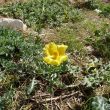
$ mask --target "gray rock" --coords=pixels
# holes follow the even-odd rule
[[[94,52],[94,48],[93,47],[89,45],[90,46],[86,46],[86,48],[85,48],[88,53],[90,53]]]
[[[17,30],[26,31],[27,27],[22,21],[18,19],[6,18],[0,18],[0,26],[5,27],[9,27]]]

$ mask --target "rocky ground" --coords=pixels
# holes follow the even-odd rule
[[[80,9],[81,12],[83,16],[82,21],[78,22],[71,23],[65,23],[63,24],[59,27],[55,27],[51,28],[47,26],[48,27],[43,28],[38,32],[32,28],[28,26],[25,22],[19,19],[16,19],[12,17],[8,17],[1,15],[0,20],[0,26],[13,28],[15,30],[22,32],[27,35],[31,34],[30,33],[34,36],[39,36],[44,44],[51,42],[62,42],[70,44],[71,42],[69,41],[72,41],[73,46],[72,44],[71,48],[71,53],[70,57],[71,57],[73,62],[71,62],[72,64],[80,66],[82,68],[88,61],[88,57],[91,58],[97,57],[98,56],[93,54],[95,49],[94,49],[92,45],[85,45],[85,40],[88,36],[92,36],[94,35],[94,31],[98,29],[102,29],[105,25],[106,24],[110,24],[110,19],[103,16],[99,16],[99,12],[98,14],[97,11],[85,8],[84,9],[85,4],[85,0],[69,0],[69,3]],[[81,78],[85,77],[86,75],[82,73],[75,76],[75,80],[71,79],[71,75],[67,72],[68,73],[61,74],[60,79],[61,77],[62,82],[67,85],[63,88],[57,87],[54,84],[54,92],[51,93],[47,92],[46,87],[50,86],[48,81],[43,78],[39,76],[35,77],[38,82],[38,84],[37,85],[39,89],[35,91],[34,95],[29,96],[24,94],[24,90],[22,93],[22,89],[24,89],[25,85],[28,84],[28,80],[30,80],[30,76],[26,76],[27,78],[20,79],[19,83],[19,87],[17,89],[16,94],[14,98],[13,105],[12,103],[13,109],[11,110],[47,110],[45,109],[52,110],[88,110],[85,106],[86,102],[88,101],[90,97],[92,97],[100,95],[108,96],[109,97],[110,90],[109,86],[105,84],[101,84],[96,87],[95,89],[91,87],[85,87],[87,86],[81,84],[80,79]],[[16,1],[1,0],[0,3],[2,5],[6,3],[12,2]],[[79,52],[73,52],[74,48],[72,48],[75,45],[78,51]],[[26,0],[18,0],[17,2],[26,2]],[[75,35],[75,40],[72,40],[73,39]],[[1,86],[1,92],[3,88]],[[104,2],[110,2],[108,1],[110,0],[106,1]]]

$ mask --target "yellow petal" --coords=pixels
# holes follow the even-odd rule
[[[52,55],[58,51],[57,49],[57,45],[55,43],[51,42],[49,45],[48,52],[49,50],[50,55]]]
[[[49,55],[50,55],[48,50],[49,48],[49,43],[48,45],[47,43],[43,49],[44,54],[48,56]]]
[[[58,66],[59,65],[68,59],[67,55],[65,55],[65,52],[68,47],[68,46],[61,44],[63,45],[56,45],[56,44],[52,42],[50,43],[46,45],[45,45],[44,49],[43,49],[46,56],[46,57],[43,58],[46,63],[53,65],[57,65]]]
[[[44,48],[43,47],[43,52],[46,56],[50,55],[48,49]]]
[[[59,62],[62,63],[65,61],[67,61],[68,57],[67,55],[64,55],[59,57]]]
[[[53,65],[58,65],[56,66],[60,65],[60,62],[57,60],[52,60],[51,63]]]
[[[61,64],[57,61],[59,60],[56,60],[52,59],[49,55],[48,57],[45,57],[43,58],[46,63],[49,64],[54,65],[58,65]]]
[[[44,54],[48,56],[48,55],[52,55],[56,54],[57,50],[57,45],[55,43],[51,42],[51,43],[45,45],[44,49],[43,47]]]
[[[69,47],[63,44],[62,45],[58,45],[58,49],[59,55],[64,55],[66,50],[66,49]]]
[[[49,57],[45,57],[43,58],[44,62],[45,62],[49,64],[50,64],[51,60],[51,58]]]
[[[52,55],[59,50],[57,50],[57,45],[54,43],[52,42],[50,43],[46,45],[45,45],[44,49],[43,49],[45,54],[48,56],[48,55]]]

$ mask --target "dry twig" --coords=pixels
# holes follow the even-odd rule
[[[36,102],[41,103],[48,103],[52,101],[57,101],[61,99],[63,100],[67,98],[71,98],[70,97],[78,95],[80,92],[78,91],[67,95],[61,96],[59,96],[54,98],[50,97],[52,98],[48,98],[41,100],[41,101],[34,99],[30,99],[33,100],[35,101],[36,100]]]

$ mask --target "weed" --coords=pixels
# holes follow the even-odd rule
[[[102,57],[106,59],[108,58],[109,60],[110,54],[110,35],[109,30],[110,28],[108,24],[105,24],[101,29],[97,30],[94,31],[94,36],[90,36],[90,37],[86,39],[88,43],[88,44],[92,45],[95,50],[95,53],[96,57]]]
[[[25,37],[19,32],[17,32],[11,29],[4,28],[0,28],[0,39],[1,37],[0,44],[0,74],[1,72],[0,78],[1,86],[4,91],[11,87],[12,85],[13,89],[17,89],[20,85],[21,87],[21,80],[23,83],[26,79],[30,78],[30,80],[24,84],[23,88],[20,90],[28,96],[35,91],[36,86],[38,85],[36,81],[37,77],[41,77],[38,80],[41,78],[47,82],[47,87],[48,91],[52,92],[53,88],[56,87],[63,87],[64,84],[63,83],[61,80],[61,75],[68,72],[69,71],[73,74],[75,74],[78,69],[74,67],[73,70],[71,67],[73,66],[66,62],[64,63],[59,66],[52,66],[47,64],[43,62],[43,52],[42,54],[44,44],[40,42],[40,40],[36,37],[37,38],[30,36],[32,35]],[[6,89],[3,88],[5,87]],[[32,82],[31,80],[32,78]],[[29,83],[30,81],[30,85]],[[6,88],[7,86],[8,88]]]
[[[65,26],[60,28],[58,30],[58,35],[60,40],[58,41],[62,42],[61,41],[68,45],[69,48],[68,49],[69,52],[71,52],[75,51],[73,52],[77,51],[80,52],[78,51],[83,52],[83,50],[84,46],[82,42],[80,42],[80,41],[75,31],[77,31],[71,28],[72,27]]]
[[[46,26],[49,25],[50,27],[62,25],[60,24],[63,23],[70,21],[70,22],[74,22],[80,19],[81,19],[81,17],[78,10],[73,7],[74,6],[69,6],[68,2],[65,0],[64,1],[60,0],[61,1],[57,0],[33,0],[26,3],[23,3],[11,4],[7,6],[7,5],[1,8],[0,9],[0,14],[4,16],[8,16],[23,20],[29,27],[33,27],[36,30],[42,29],[41,28]]]
[[[100,60],[96,59],[93,61],[91,62],[93,63],[88,63],[88,66],[85,67],[85,69],[83,69],[84,74],[86,74],[86,75],[83,80],[85,86],[86,85],[88,87],[94,87],[92,88],[99,86],[101,84],[105,84],[109,85],[110,83],[110,74],[109,76],[110,72],[110,63],[109,62],[105,64],[103,62],[100,58]]]
[[[84,110],[103,110],[101,109],[105,110],[109,110],[110,106],[110,103],[108,99],[104,97],[100,96],[96,96],[94,97],[93,97],[88,100],[87,107],[84,108]]]
[[[101,11],[100,15],[110,18],[110,4],[108,2],[108,4],[103,2],[99,0],[96,1],[97,5],[97,7],[100,11],[101,9]]]

